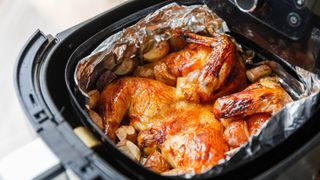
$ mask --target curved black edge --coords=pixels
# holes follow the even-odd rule
[[[35,91],[34,86],[33,80],[34,80],[32,69],[36,67],[36,61],[40,61],[38,55],[42,53],[44,48],[49,42],[45,35],[38,29],[30,38],[25,45],[18,56],[14,70],[14,79],[15,83],[14,83],[17,96],[19,101],[22,106],[24,111],[34,128],[38,133],[42,129],[41,125],[44,121],[48,119],[45,111],[42,107],[38,98],[38,92]]]
[[[89,149],[83,145],[79,139],[73,133],[69,123],[69,119],[65,119],[53,99],[54,98],[49,90],[42,90],[48,88],[47,79],[43,78],[40,92],[33,91],[32,96],[26,91],[28,87],[21,84],[29,83],[30,87],[35,83],[35,77],[27,71],[34,71],[38,68],[38,63],[41,59],[35,56],[43,53],[42,52],[48,44],[48,41],[41,31],[37,31],[30,39],[21,52],[15,67],[15,87],[18,98],[26,114],[34,127],[39,134],[46,142],[64,164],[67,167],[75,171],[78,175],[84,179],[88,179],[97,177],[109,179],[117,178],[121,179],[126,177],[113,170],[108,169],[108,165],[99,157]],[[66,56],[70,56],[73,51],[82,43],[105,27],[105,24],[110,24],[119,20],[118,17],[123,18],[137,11],[161,2],[160,0],[146,1],[141,0],[139,1],[131,1],[95,17],[63,32],[57,35],[59,43],[50,50],[45,61],[45,69],[58,58],[55,57],[58,52],[63,52]],[[46,106],[41,104],[38,98],[38,94],[43,92],[49,93],[42,97],[51,112],[47,112],[43,113],[38,108]],[[296,153],[298,158],[300,149],[305,149],[300,152],[306,152],[309,148],[318,143],[315,139],[313,144],[308,143],[308,147],[298,147]],[[138,176],[123,174],[127,176],[143,179],[144,174],[139,170],[134,173]],[[130,166],[130,162],[126,157],[118,159]],[[246,176],[241,176],[241,171],[234,174],[233,178],[250,177]],[[274,175],[274,171],[271,170],[270,174],[265,176]],[[60,116],[56,122],[50,121]],[[310,140],[308,135],[304,140]],[[287,157],[292,162],[294,158]],[[45,117],[52,115],[53,113],[54,117]],[[104,171],[103,175],[98,171]],[[38,117],[36,122],[34,116]],[[314,119],[320,116],[318,114]],[[36,112],[41,112],[40,115]],[[109,16],[118,18],[111,18]],[[170,1],[165,2],[170,3]]]

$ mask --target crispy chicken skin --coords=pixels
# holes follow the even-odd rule
[[[245,143],[246,143],[249,137],[258,133],[269,118],[276,113],[286,104],[292,101],[292,99],[280,85],[277,78],[268,77],[259,80],[258,82],[251,85],[244,90],[240,92],[219,98],[215,102],[213,110],[215,117],[221,120],[226,128],[224,132],[224,138],[228,143],[231,148],[236,148]]]
[[[224,138],[225,140],[228,144],[230,148],[236,148],[247,142],[249,138],[253,135],[257,135],[259,133],[263,126],[271,116],[267,113],[260,113],[262,114],[257,114],[249,116],[247,119],[243,118],[238,119],[234,120],[235,119],[228,119],[232,121],[225,126],[226,127],[224,131]]]
[[[248,126],[248,130],[250,135],[255,135],[259,133],[262,127],[265,123],[271,116],[271,115],[267,113],[263,113],[261,114],[256,114],[249,117],[248,117],[246,121]]]
[[[138,144],[142,149],[156,146],[161,149],[162,154],[171,166],[171,167],[180,169],[191,168],[197,173],[202,172],[216,164],[219,160],[225,158],[224,153],[229,149],[223,138],[223,126],[219,121],[215,119],[213,114],[210,112],[208,107],[204,107],[196,104],[192,104],[184,102],[177,102],[168,109],[166,118],[162,120],[162,124],[140,132],[138,136]]]
[[[171,103],[175,102],[175,88],[166,85],[158,81],[142,78],[133,78],[127,77],[125,78],[121,78],[115,81],[106,87],[103,91],[101,95],[100,103],[100,111],[104,117],[104,129],[106,134],[115,142],[115,132],[119,127],[121,122],[127,113],[129,115],[130,123],[135,129],[139,130],[154,126],[154,124],[161,123],[156,121],[157,119],[154,117],[163,117],[162,109],[166,109]]]
[[[287,93],[280,85],[277,78],[273,77],[269,77],[258,80],[260,81],[251,85],[244,90],[243,91],[226,96],[217,99],[214,105],[213,111],[217,119],[226,118],[241,117],[245,117],[259,113],[269,113],[273,115],[279,111],[283,106],[292,101],[291,97]]]
[[[172,86],[176,86],[181,98],[194,102],[207,102],[221,96],[238,91],[242,90],[246,84],[245,69],[242,60],[237,51],[234,42],[226,35],[217,33],[214,37],[206,37],[191,33],[185,33],[183,36],[189,44],[185,46],[182,50],[170,54],[157,62],[138,67],[134,74],[136,76],[152,78]]]
[[[224,138],[227,142],[231,148],[235,148],[240,146],[248,141],[250,135],[249,134],[248,127],[246,121],[240,119],[232,122],[231,123],[231,124],[227,126],[224,132]]]
[[[175,88],[169,86],[159,81],[143,78],[134,78],[126,77],[117,80],[106,87],[101,96],[100,109],[104,114],[105,124],[105,132],[111,139],[116,140],[114,133],[127,113],[131,125],[140,131],[137,139],[139,147],[147,154],[159,148],[163,157],[173,168],[179,168],[180,170],[192,168],[195,172],[199,173],[215,165],[219,160],[225,158],[224,153],[229,150],[227,143],[223,140],[223,126],[214,116],[210,110],[210,106],[207,106],[179,101],[175,98]]]

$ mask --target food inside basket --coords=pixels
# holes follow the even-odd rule
[[[86,89],[89,99],[87,105],[89,114],[92,119],[116,145],[120,150],[134,160],[152,171],[166,175],[172,175],[188,173],[203,173],[225,159],[228,152],[244,145],[253,136],[258,134],[272,116],[293,100],[279,82],[279,78],[272,68],[265,64],[250,68],[246,68],[246,60],[243,51],[231,36],[221,30],[221,20],[204,6],[195,6],[191,7],[171,5],[147,17],[128,29],[123,30],[120,36],[120,42],[116,41],[110,44],[105,48],[94,53],[78,65],[77,77],[80,88]],[[182,21],[187,24],[171,26],[164,26],[168,20],[158,14],[163,12],[175,13]],[[192,13],[207,15],[202,19],[213,23],[201,24],[202,29],[193,30],[185,27],[191,26],[199,25],[201,19],[184,21]],[[145,30],[134,32],[136,27]],[[209,28],[205,25],[211,26],[216,24],[216,28]]]

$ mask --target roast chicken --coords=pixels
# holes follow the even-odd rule
[[[125,121],[139,132],[137,138],[137,145],[146,156],[152,154],[156,151],[159,151],[162,158],[167,162],[171,170],[164,172],[165,174],[193,172],[200,173],[217,164],[220,160],[225,158],[225,154],[228,150],[238,147],[246,142],[250,136],[259,132],[262,126],[270,116],[276,112],[287,103],[292,100],[279,85],[271,79],[264,79],[250,86],[245,90],[235,94],[218,98],[212,109],[212,105],[208,104],[204,105],[186,101],[181,101],[176,95],[176,88],[167,85],[161,82],[150,79],[134,77],[125,77],[117,80],[112,83],[105,88],[101,95],[100,102],[100,111],[104,116],[104,131],[115,143],[117,140],[115,132]],[[221,122],[225,118],[231,121],[226,125]],[[241,102],[252,103],[247,106]],[[232,109],[242,108],[240,112]]]
[[[191,33],[184,33],[183,36],[188,44],[180,51],[172,53],[160,60],[143,66],[138,67],[134,74],[137,76],[151,78],[155,79],[169,85],[177,87],[177,94],[179,98],[194,102],[207,102],[212,101],[221,96],[242,90],[246,84],[245,68],[234,43],[228,35],[216,33],[214,37],[206,37]]]
[[[120,77],[105,87],[101,94],[96,111],[102,116],[100,126],[108,137],[115,143],[136,146],[141,150],[141,155],[148,158],[143,165],[153,171],[169,175],[191,172],[200,173],[209,169],[225,158],[226,152],[247,142],[250,136],[258,133],[268,119],[277,112],[287,103],[291,101],[290,97],[281,87],[276,78],[264,78],[244,89],[246,85],[246,79],[245,68],[233,42],[227,35],[217,34],[213,37],[205,37],[190,33],[186,33],[184,37],[187,43],[185,47],[158,60],[140,67],[134,73],[135,77]],[[130,128],[131,136],[127,140],[125,135],[117,136],[116,132],[122,132]],[[131,156],[138,161],[140,157],[140,152]]]

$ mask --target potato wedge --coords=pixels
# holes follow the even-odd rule
[[[143,77],[147,78],[154,79],[154,65],[156,64],[152,63],[147,63],[149,64],[146,64],[142,66],[138,66],[133,73],[134,76]]]
[[[170,49],[169,43],[166,41],[162,41],[159,43],[155,43],[153,47],[150,50],[143,54],[143,59],[146,61],[151,62],[155,62],[160,59],[167,55],[169,53]]]
[[[141,157],[140,160],[139,164],[140,163],[142,165],[144,165],[147,159],[146,157]]]
[[[124,59],[122,63],[117,67],[116,68],[114,71],[115,74],[118,75],[125,75],[131,72],[131,70],[132,72],[135,66],[135,59],[125,58],[127,59]]]
[[[272,73],[272,69],[269,66],[265,65],[261,65],[246,71],[247,78],[253,83],[254,82],[255,82],[261,78],[269,75]]]
[[[95,109],[95,108],[97,105],[100,98],[100,92],[97,90],[93,90],[89,92],[88,95],[88,99],[87,104],[90,110],[91,109]]]
[[[126,125],[125,125],[121,126],[121,127],[117,129],[115,133],[119,140],[122,141],[127,139],[128,140],[133,141],[131,142],[136,142],[137,134],[134,128],[134,127]]]
[[[101,74],[100,75],[98,79],[97,80],[96,85],[95,85],[98,90],[101,91],[103,90],[105,86],[112,82],[113,80],[117,78],[117,75],[113,73],[114,72],[107,70],[109,71],[106,71]]]
[[[88,110],[88,113],[90,117],[98,127],[102,130],[104,129],[103,123],[103,119],[101,118],[99,114],[92,110]]]
[[[141,154],[140,150],[135,144],[128,140],[123,140],[121,141],[116,145],[119,150],[125,154],[130,158],[135,161],[138,162],[140,161]]]
[[[184,48],[187,43],[184,39],[179,36],[175,36],[171,37],[169,41],[170,47],[173,51],[178,51]]]

